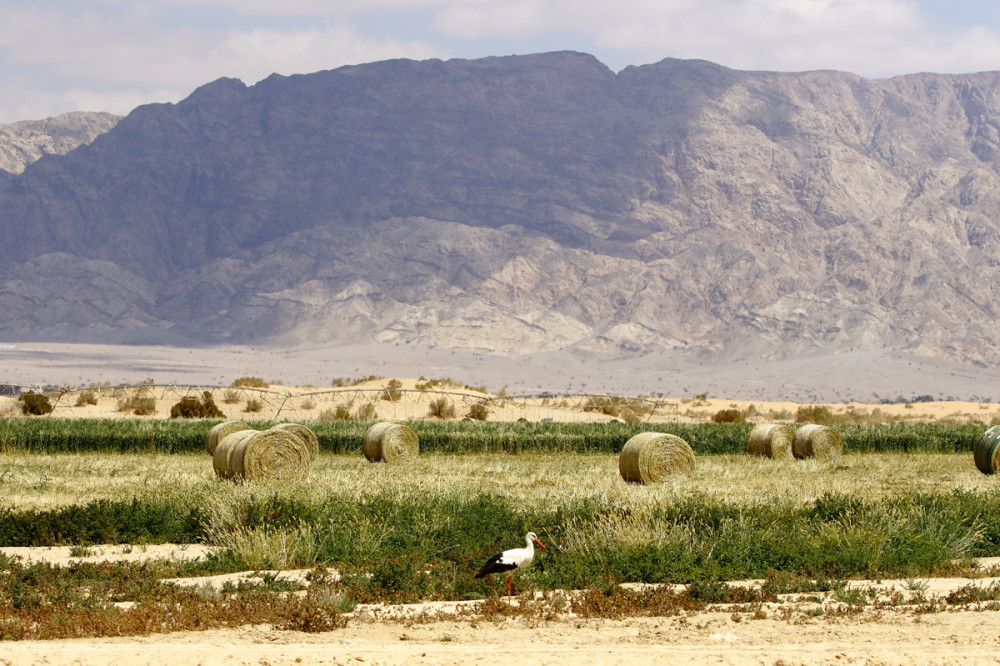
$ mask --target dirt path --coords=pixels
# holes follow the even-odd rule
[[[9,643],[2,645],[0,664],[18,666],[33,664],[131,665],[340,664],[477,664],[483,666],[521,664],[573,664],[577,666],[650,663],[755,665],[760,664],[1000,664],[1000,611],[965,611],[927,614],[872,612],[849,618],[742,619],[738,622],[728,613],[706,613],[676,618],[635,618],[624,621],[592,620],[561,620],[532,624],[519,620],[474,623],[447,621],[413,625],[353,622],[345,629],[317,635],[255,627],[119,639],[75,640]]]

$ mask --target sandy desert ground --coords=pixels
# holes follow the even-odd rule
[[[3,644],[0,665],[66,664],[104,666],[116,664],[163,666],[209,665],[360,664],[401,665],[416,664],[506,666],[513,664],[600,666],[616,664],[727,664],[740,666],[763,665],[873,664],[886,665],[994,664],[998,663],[1000,612],[990,611],[920,615],[868,614],[847,619],[757,620],[734,621],[731,613],[722,611],[678,618],[635,618],[623,621],[591,620],[558,620],[538,625],[516,621],[472,624],[447,620],[409,625],[400,623],[352,622],[345,629],[317,635],[274,630],[266,626],[250,626],[228,631],[185,632],[163,636]]]
[[[600,396],[515,397],[506,399],[463,386],[444,383],[427,390],[417,388],[427,383],[411,377],[384,377],[337,389],[306,386],[271,385],[266,388],[212,388],[214,402],[227,418],[237,420],[275,419],[302,421],[326,418],[340,405],[350,405],[353,414],[362,405],[369,404],[380,419],[409,420],[429,419],[431,402],[444,398],[454,407],[456,419],[465,416],[473,405],[489,399],[487,420],[513,422],[521,419],[534,422],[550,419],[557,422],[604,422],[621,418],[600,410]],[[63,418],[169,418],[171,409],[183,396],[201,400],[205,387],[158,385],[123,388],[101,388],[87,391],[97,400],[95,404],[80,404],[79,398],[84,389],[49,393],[53,416]],[[647,396],[635,403],[643,405],[633,416],[649,423],[709,422],[722,410],[740,410],[750,422],[794,420],[801,403],[789,401],[739,400],[707,397],[661,398]],[[945,422],[990,425],[1000,423],[1000,403],[956,401],[874,404],[857,402],[813,403],[838,416],[852,415],[857,421]],[[141,417],[120,408],[124,395],[153,396],[155,410]],[[17,396],[0,396],[0,417],[19,417],[22,411]],[[391,380],[398,389],[393,400],[384,399]],[[246,412],[249,400],[259,403],[260,411]],[[617,414],[627,415],[624,409]]]
[[[93,383],[135,383],[150,379],[161,384],[205,384],[226,386],[239,377],[254,376],[291,386],[330,387],[332,378],[362,376],[449,378],[495,392],[505,386],[511,395],[542,393],[590,393],[624,395],[663,395],[678,399],[706,393],[709,397],[757,401],[791,401],[800,403],[881,402],[888,399],[930,396],[937,400],[980,402],[1000,401],[1000,369],[968,366],[889,351],[864,351],[772,361],[732,361],[722,357],[698,361],[660,352],[600,360],[565,351],[510,358],[479,353],[364,342],[331,347],[285,349],[261,347],[175,348],[158,346],[7,342],[0,340],[0,384],[83,386]]]
[[[401,378],[404,389],[413,389],[417,378],[453,378],[458,384],[483,387],[492,395],[502,390],[514,397],[552,393],[646,396],[660,402],[650,421],[706,421],[721,409],[754,407],[762,421],[784,413],[793,415],[801,404],[828,405],[833,412],[881,413],[891,418],[915,421],[1000,422],[1000,374],[983,368],[964,368],[931,360],[881,354],[780,361],[754,368],[727,365],[680,368],[661,358],[635,358],[595,364],[568,357],[509,359],[371,344],[335,348],[288,350],[236,347],[205,349],[39,343],[0,344],[0,384],[81,388],[97,384],[113,387],[150,381],[156,383],[157,413],[151,416],[163,418],[180,396],[198,392],[185,386],[226,387],[240,377],[259,377],[270,383],[271,394],[261,396],[266,409],[253,417],[271,418],[278,408],[283,419],[309,419],[345,400],[369,401],[374,394],[331,395],[332,380],[379,376],[384,380],[358,384],[354,389],[379,389],[391,378]],[[538,401],[514,399],[490,414],[490,420],[600,420],[607,417],[597,412],[584,413],[583,404],[570,401],[566,409],[552,409]],[[396,419],[424,418],[427,414],[427,397],[394,404],[378,401],[378,417]],[[116,400],[102,399],[96,407],[74,408],[70,394],[58,403],[55,416],[116,417]],[[246,417],[240,404],[227,406],[217,396],[216,401],[229,418]],[[460,417],[482,394],[456,400]],[[17,404],[0,396],[0,414],[16,414]],[[306,395],[313,406],[304,410],[302,399],[284,397]],[[438,387],[454,392],[455,385]]]

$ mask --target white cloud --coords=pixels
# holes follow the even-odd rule
[[[585,2],[566,0],[516,0],[510,3],[464,2],[440,10],[434,27],[451,36],[479,39],[498,36],[537,35],[556,30],[571,30],[591,40],[596,50],[626,54],[634,64],[653,62],[666,57],[702,58],[735,68],[784,70],[839,69],[871,76],[884,76],[919,71],[967,71],[995,66],[1000,32],[984,28],[946,33],[924,18],[915,0],[652,0]]]
[[[211,55],[217,70],[226,71],[249,82],[259,80],[274,72],[285,74],[310,72],[335,67],[347,63],[367,62],[399,57],[422,59],[443,55],[442,51],[424,43],[375,40],[360,33],[351,25],[338,25],[325,28],[285,31],[267,29],[231,30]]]
[[[274,73],[293,74],[398,57],[425,58],[449,55],[445,50],[415,39],[408,41],[364,35],[350,21],[316,22],[310,28],[216,28],[184,23],[168,24],[147,3],[117,5],[117,0],[83,3],[71,9],[35,5],[28,7],[0,0],[0,11],[8,20],[0,23],[0,123],[49,116],[71,110],[105,110],[124,114],[138,104],[150,101],[177,101],[203,83],[225,76],[241,78],[249,85]]]
[[[742,69],[799,70],[825,68],[851,71],[867,76],[885,76],[919,71],[964,72],[996,68],[1000,62],[1000,31],[990,26],[943,27],[927,19],[919,4],[954,0],[288,0],[47,0],[43,3],[0,0],[0,123],[87,108],[125,112],[142,101],[176,101],[201,84],[223,76],[239,77],[250,85],[272,73],[293,74],[391,58],[467,57],[570,48],[591,53],[615,68],[658,61],[666,57],[699,58]]]
[[[551,12],[547,12],[543,2],[536,0],[512,0],[504,3],[456,3],[439,12],[433,25],[436,29],[446,34],[467,39],[475,39],[490,36],[518,36],[554,28]]]

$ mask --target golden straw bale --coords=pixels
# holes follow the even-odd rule
[[[795,437],[795,429],[787,424],[769,423],[756,425],[751,432],[748,439],[748,452],[752,455],[778,459],[793,459],[793,445]]]
[[[419,439],[415,432],[406,425],[387,421],[375,424],[364,435],[362,445],[364,455],[371,462],[398,462],[418,456],[419,451]]]
[[[235,433],[224,438],[220,441],[213,456],[213,466],[218,476],[225,479],[270,480],[286,480],[302,478],[308,474],[312,460],[307,443],[293,433],[282,430],[270,429],[259,432],[254,431]]]
[[[304,425],[293,423],[283,423],[275,426],[273,428],[290,432],[300,437],[305,441],[310,453],[311,459],[315,461],[319,453],[319,444],[317,436],[311,429]]]
[[[622,477],[626,482],[647,484],[658,483],[675,474],[690,474],[694,471],[695,456],[693,451],[686,441],[676,435],[654,432],[638,433],[627,441],[619,457],[619,470]]]
[[[251,430],[250,426],[240,421],[224,421],[214,426],[210,429],[206,439],[206,451],[212,456],[220,440],[230,434],[241,431]]]
[[[1000,468],[1000,426],[992,426],[982,434],[974,448],[974,460],[978,469],[985,474],[995,474]]]
[[[802,425],[796,432],[793,447],[793,453],[796,458],[815,458],[820,459],[833,458],[841,455],[843,448],[841,436],[837,431],[828,426],[813,424]]]
[[[213,467],[218,477],[225,479],[235,478],[236,470],[241,468],[243,451],[242,440],[254,436],[259,431],[251,430],[245,430],[229,434],[220,439],[213,452]]]

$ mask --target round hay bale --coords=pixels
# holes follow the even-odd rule
[[[290,432],[303,439],[307,446],[312,460],[315,461],[319,453],[319,445],[317,436],[311,429],[304,425],[293,423],[284,423],[275,426],[273,428]]]
[[[631,483],[651,484],[660,482],[675,474],[689,474],[694,471],[695,456],[693,451],[686,441],[676,435],[654,432],[638,433],[627,441],[619,456],[619,471],[624,480]]]
[[[392,422],[381,422],[370,427],[363,437],[363,453],[368,460],[374,462],[395,462],[418,456],[419,451],[419,441],[415,432],[407,426]]]
[[[247,431],[231,434],[220,441],[213,455],[213,466],[218,476],[225,479],[270,480],[282,480],[297,479],[307,475],[312,461],[307,444],[301,438],[290,432],[282,430],[270,429],[263,431]]]
[[[206,437],[206,451],[212,456],[219,442],[228,435],[233,433],[253,429],[248,425],[240,421],[224,421],[212,427]]]
[[[819,459],[832,458],[841,455],[843,448],[842,440],[840,434],[831,427],[814,424],[802,425],[796,432],[793,445],[793,453],[795,458],[815,458]]]
[[[793,459],[793,445],[796,433],[793,427],[787,424],[772,423],[755,425],[748,438],[748,454],[777,459]]]
[[[983,474],[995,474],[1000,468],[1000,426],[992,426],[983,433],[977,442],[974,448],[974,459],[977,467]]]
[[[213,467],[217,476],[226,480],[236,476],[235,470],[240,469],[242,465],[242,457],[243,451],[242,440],[254,436],[258,432],[250,429],[229,434],[219,440],[213,452]]]

